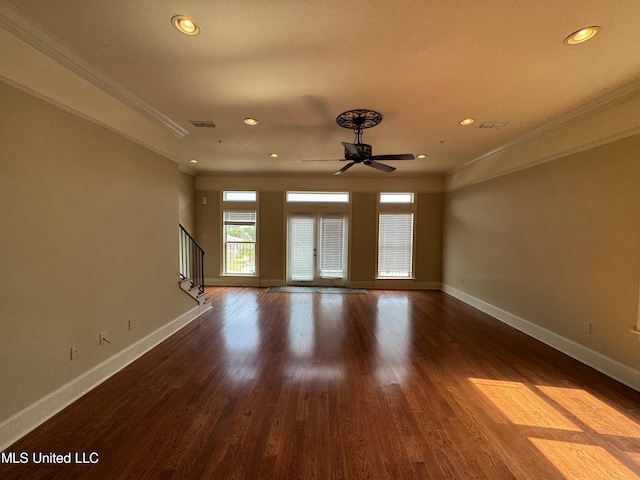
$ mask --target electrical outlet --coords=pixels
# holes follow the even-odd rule
[[[71,360],[73,360],[77,359],[79,354],[76,346],[71,346],[70,349],[71,356]]]
[[[107,332],[105,331],[106,332],[101,332],[99,335],[99,341],[100,345],[102,345],[110,343],[110,342],[107,338]]]
[[[586,322],[583,326],[583,329],[585,333],[591,333],[591,329],[592,329],[591,323]]]
[[[138,327],[137,319],[134,318],[134,319],[129,320],[129,330],[132,330]]]

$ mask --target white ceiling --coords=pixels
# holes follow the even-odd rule
[[[640,77],[640,38],[637,33],[640,8],[638,0],[597,1],[589,0],[348,0],[236,0],[196,1],[140,0],[128,1],[67,0],[63,1],[7,0],[107,76],[189,132],[181,141],[180,162],[198,171],[309,174],[329,174],[345,164],[336,161],[302,162],[306,160],[343,158],[342,141],[353,142],[353,133],[337,125],[334,118],[343,111],[359,108],[373,109],[383,114],[382,124],[364,131],[363,140],[373,145],[374,154],[426,153],[427,159],[392,163],[398,170],[391,175],[438,175],[470,161],[560,117],[570,111]],[[587,25],[601,25],[601,34],[585,44],[569,47],[562,42],[567,35]],[[173,15],[189,15],[202,27],[200,36],[184,36],[170,25]],[[387,175],[359,164],[344,175]],[[217,128],[195,129],[190,120],[213,120]],[[484,122],[507,124],[499,129],[477,128]],[[244,117],[256,117],[260,123],[254,128],[243,124]],[[469,116],[477,122],[464,128],[458,122]],[[268,157],[273,151],[280,155],[276,160]],[[187,163],[192,158],[199,160],[197,166]]]

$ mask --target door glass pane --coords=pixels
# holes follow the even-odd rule
[[[344,225],[344,218],[334,218],[320,217],[320,278],[343,278],[343,249],[344,243],[343,239]]]
[[[290,272],[291,280],[296,281],[312,281],[314,278],[315,262],[314,253],[314,233],[315,219],[312,217],[304,217],[292,216],[289,221],[290,235],[289,233],[290,265]]]

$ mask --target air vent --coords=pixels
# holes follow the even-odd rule
[[[498,123],[486,122],[481,124],[476,128],[487,129],[499,129],[507,125],[507,123]]]
[[[212,121],[191,121],[189,122],[197,128],[215,128],[216,126],[214,122]]]

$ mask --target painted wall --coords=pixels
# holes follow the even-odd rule
[[[38,400],[191,309],[196,305],[178,286],[178,215],[179,177],[177,164],[104,128],[67,113],[4,84],[0,83],[0,268],[0,292],[0,423]],[[111,345],[99,345],[99,332],[107,331]],[[79,357],[71,361],[70,346],[78,347]],[[127,322],[137,318],[138,328],[129,331]]]
[[[207,191],[196,191],[195,198],[196,240],[203,249],[205,253],[204,260],[204,267],[205,281],[213,276],[218,277],[221,270],[221,211],[220,207],[221,199],[221,191],[209,190]]]
[[[260,202],[258,216],[258,249],[259,271],[262,280],[268,284],[279,283],[285,276],[285,232],[284,223],[286,219],[284,212],[284,191],[261,191],[260,196]]]
[[[501,176],[452,190],[445,194],[444,227],[443,280],[445,284],[579,345],[635,369],[640,369],[640,342],[629,330],[637,325],[640,270],[640,161],[640,134]],[[585,324],[591,324],[591,334],[584,331]]]
[[[331,179],[299,179],[291,177],[273,177],[263,178],[222,176],[217,177],[196,177],[196,223],[197,241],[205,250],[205,275],[208,285],[284,285],[286,281],[286,231],[287,211],[292,207],[285,205],[285,191],[290,190],[327,190],[351,192],[351,204],[348,208],[350,239],[349,277],[352,286],[372,288],[439,288],[442,274],[442,205],[443,199],[441,179],[421,179],[395,178],[386,180],[378,178],[341,180],[337,187]],[[381,191],[416,191],[415,241],[416,245],[415,281],[376,280],[377,230],[377,194]],[[221,277],[221,192],[225,189],[258,190],[258,264],[259,278],[245,277]],[[320,211],[331,211],[331,207],[314,205],[308,208]]]
[[[375,281],[376,271],[377,252],[376,248],[377,232],[377,210],[376,205],[377,197],[376,192],[355,192],[352,197],[352,213],[350,221],[351,237],[351,246],[350,250],[351,260],[351,279],[356,285],[360,285]]]
[[[183,172],[179,172],[179,222],[191,235],[195,235],[195,177],[189,174]]]

